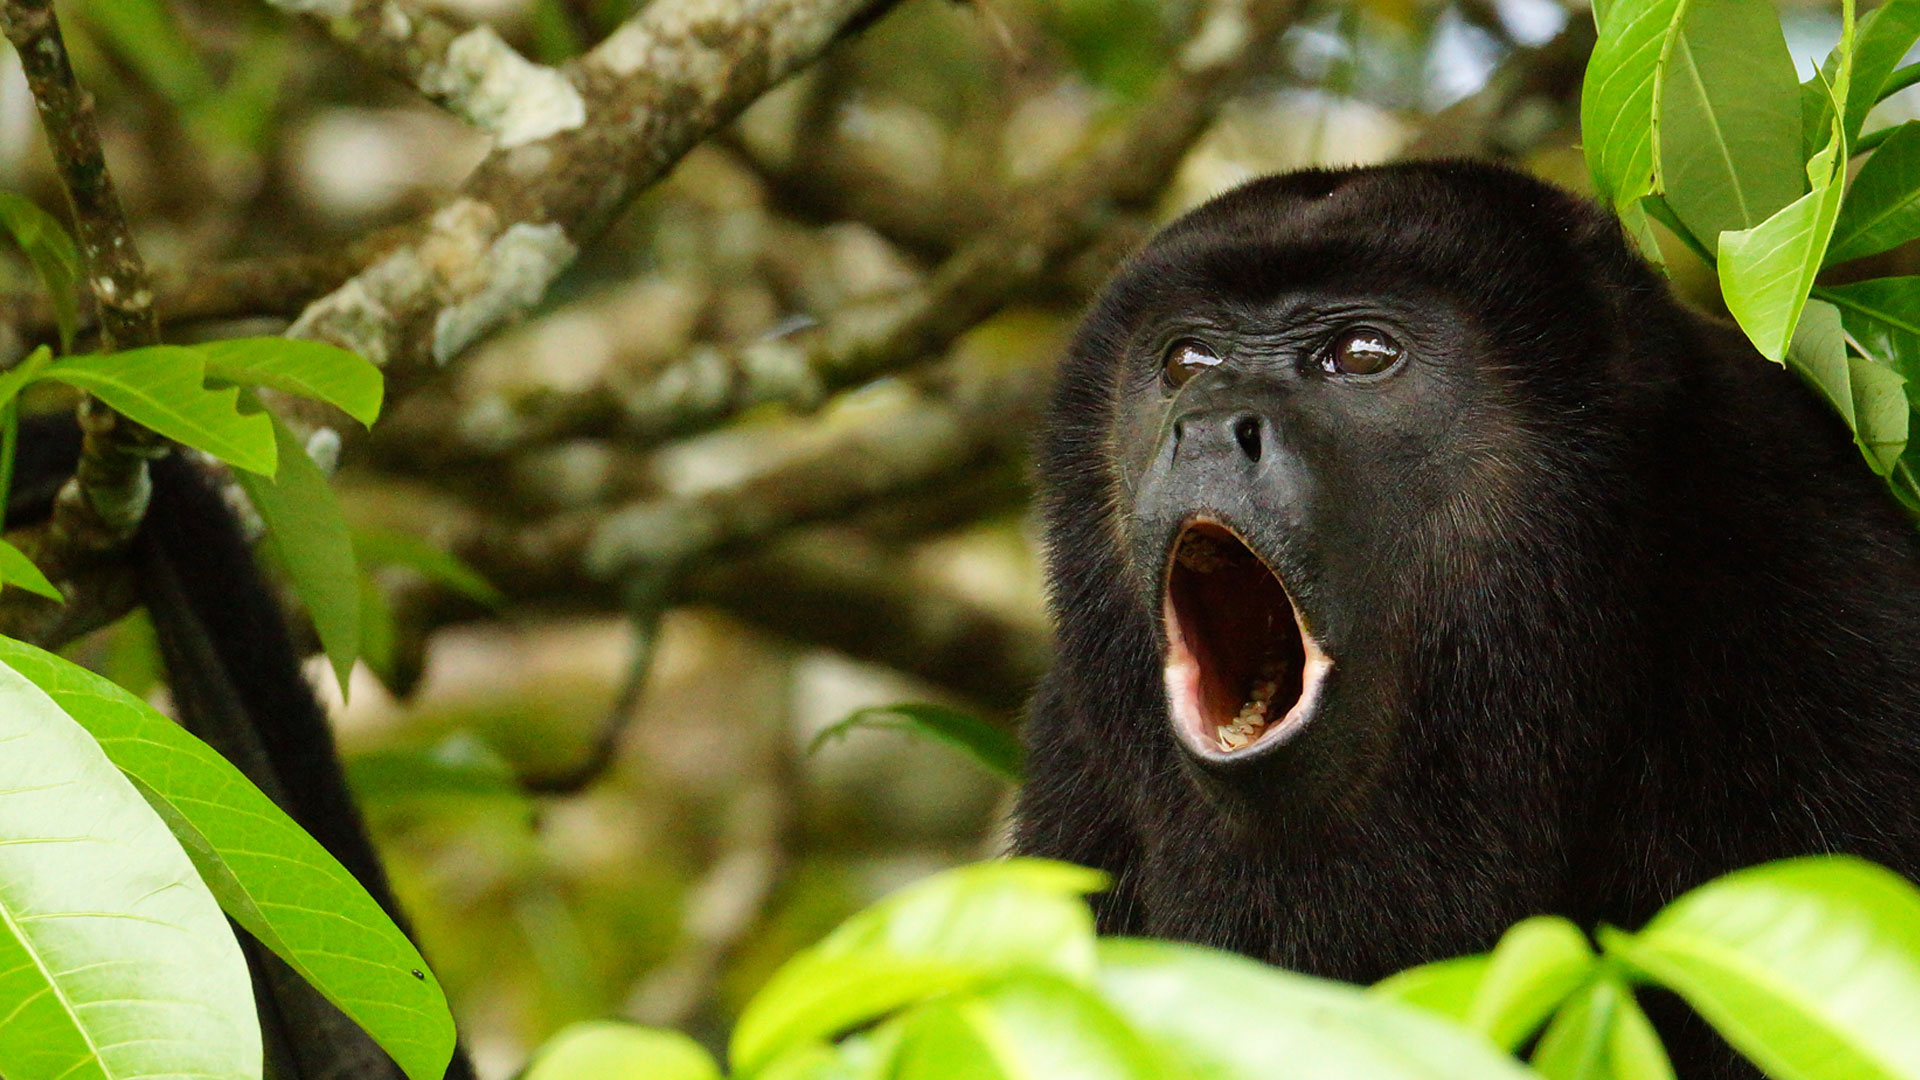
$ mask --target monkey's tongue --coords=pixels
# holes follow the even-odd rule
[[[1316,679],[1327,661],[1301,627],[1294,606],[1278,578],[1235,534],[1219,525],[1200,521],[1188,527],[1177,543],[1164,605],[1168,643],[1166,678],[1174,722],[1190,743],[1217,753],[1231,753],[1247,748],[1304,711],[1309,679]]]

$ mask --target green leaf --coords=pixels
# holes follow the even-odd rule
[[[238,408],[239,387],[211,390],[204,386],[206,371],[203,356],[193,348],[163,345],[136,349],[108,355],[94,354],[62,358],[44,370],[43,378],[57,380],[90,392],[111,408],[167,437],[205,452],[240,469],[271,476],[276,466],[274,426],[265,413],[241,413]]]
[[[1634,998],[1631,989],[1614,973],[1588,983],[1561,1008],[1534,1050],[1530,1063],[1547,1080],[1675,1080],[1672,1067],[1655,1031]]]
[[[1058,976],[1034,973],[1016,976],[972,994],[929,1001],[899,1018],[901,1032],[889,1075],[894,1080],[1021,1080],[1068,1077],[1104,1080],[1163,1080],[1174,1073],[1107,1002],[1080,984]]]
[[[1375,984],[1369,991],[1374,995],[1436,1013],[1464,1026],[1480,985],[1492,961],[1490,953],[1432,962],[1399,972]]]
[[[262,386],[330,404],[370,427],[380,414],[385,382],[379,368],[353,352],[320,342],[276,337],[259,337],[208,342],[193,346],[206,357],[208,375],[249,386]]]
[[[1817,288],[1812,295],[1838,308],[1845,331],[1866,348],[1869,354],[1889,362],[1910,384],[1920,380],[1920,277],[1893,277],[1868,280],[1849,285]]]
[[[737,1074],[750,1075],[790,1047],[820,1040],[933,994],[962,991],[1015,972],[1037,969],[1086,980],[1094,967],[1094,932],[1091,911],[1080,897],[1105,886],[1104,874],[1068,864],[1020,859],[976,864],[949,871],[902,890],[848,920],[826,938],[783,965],[745,1007],[733,1034],[729,1055]]]
[[[1182,1062],[1196,1077],[1273,1077],[1280,1062],[1289,1080],[1496,1080],[1534,1075],[1481,1037],[1424,1013],[1340,984],[1292,974],[1243,958],[1193,946],[1112,938],[1100,942],[1098,990],[1168,1060]]]
[[[261,1075],[261,1043],[247,966],[231,930],[189,860],[153,810],[69,713],[21,673],[0,663],[0,832],[0,1002],[0,1074],[24,1080],[58,1077],[68,1080],[127,1080],[158,1076],[253,1080]]]
[[[1861,19],[1854,41],[1852,91],[1846,96],[1845,127],[1849,143],[1857,137],[1869,112],[1878,101],[1889,78],[1920,37],[1920,0],[1889,0]],[[1829,63],[1837,68],[1839,49]],[[1828,72],[1829,81],[1834,72]]]
[[[45,576],[26,554],[10,543],[0,539],[0,583],[17,586],[35,594],[59,602],[64,602],[65,597]]]
[[[70,350],[78,325],[78,287],[83,268],[75,243],[58,221],[24,197],[10,192],[0,192],[0,225],[6,228],[27,258],[47,291],[54,310],[62,351]]]
[[[1805,316],[1787,356],[1787,363],[1829,401],[1854,433],[1856,444],[1875,472],[1886,476],[1907,446],[1911,411],[1906,392],[1906,380],[1888,363],[1855,354],[1845,344],[1841,315],[1833,305],[1817,300],[1808,302]]]
[[[646,1029],[629,1024],[605,1021],[573,1023],[554,1035],[535,1055],[521,1080],[720,1080],[720,1072],[711,1057],[694,1041],[676,1032]]]
[[[39,378],[42,372],[53,360],[51,349],[41,345],[15,366],[0,374],[0,404],[11,404],[24,387]]]
[[[1735,872],[1687,893],[1664,909],[1637,936],[1608,930],[1601,937],[1606,952],[1683,997],[1733,1046],[1778,1080],[1888,1080],[1920,1076],[1920,950],[1920,891],[1892,872],[1849,856],[1823,856],[1786,860]]]
[[[1584,934],[1568,920],[1553,916],[1538,916],[1518,922],[1505,933],[1493,951],[1466,1018],[1466,1027],[1486,1034],[1496,1044],[1510,1052],[1520,1046],[1589,975],[1597,962]]]
[[[1801,159],[1800,87],[1778,17],[1772,6],[1747,0],[1690,0],[1671,44],[1658,121],[1658,155],[1666,202],[1690,231],[1711,249],[1722,232],[1757,225],[1804,194],[1807,186]]]
[[[507,603],[504,594],[468,564],[449,552],[417,536],[388,529],[359,529],[354,532],[355,552],[363,564],[400,566],[416,572],[425,578],[485,606],[497,608]]]
[[[1581,98],[1581,131],[1588,162],[1598,193],[1624,216],[1645,195],[1665,192],[1659,155],[1660,105],[1664,100],[1670,50],[1686,12],[1687,0],[1621,0],[1610,5],[1586,71]]]
[[[84,5],[82,9],[84,21],[103,36],[120,59],[133,66],[148,83],[176,105],[189,105],[213,93],[213,82],[201,58],[166,5],[158,0],[112,0]]]
[[[1720,238],[1718,274],[1726,306],[1763,356],[1782,363],[1832,236],[1841,201],[1846,158],[1844,137],[1835,121],[1832,142],[1809,164],[1810,192],[1751,229],[1723,233]]]
[[[352,539],[328,479],[307,455],[297,436],[268,412],[271,431],[277,442],[278,474],[270,478],[242,473],[233,474],[267,526],[266,540],[307,610],[344,695],[360,649],[361,597]]]
[[[0,661],[32,682],[81,723],[171,829],[226,912],[372,1035],[413,1080],[440,1080],[451,1055],[455,1035],[443,992],[414,947],[349,872],[221,756],[146,703],[107,680],[58,657],[12,639],[0,638]],[[246,1016],[251,1027],[253,1007],[241,968]],[[93,889],[112,870],[79,879]],[[253,1075],[258,1076],[259,1049],[253,1048]],[[54,810],[48,820],[63,820],[67,813]],[[8,1076],[48,1075],[7,1070]],[[20,1000],[0,990],[0,1000]]]
[[[1882,252],[1920,235],[1920,153],[1920,122],[1909,122],[1902,125],[1863,165],[1845,196],[1825,260],[1829,265]]]
[[[861,727],[903,731],[933,739],[961,751],[990,772],[1010,782],[1019,783],[1023,774],[1022,751],[1017,737],[1003,729],[964,711],[933,704],[915,703],[861,709],[820,732],[811,742],[809,752],[815,752],[826,743]]]

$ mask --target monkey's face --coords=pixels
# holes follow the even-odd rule
[[[1056,545],[1070,533],[1080,470],[1105,472],[1124,591],[1150,613],[1171,734],[1200,773],[1244,790],[1311,803],[1316,793],[1350,803],[1385,759],[1446,643],[1447,606],[1473,606],[1477,589],[1530,559],[1515,546],[1551,534],[1526,523],[1555,510],[1537,505],[1532,493],[1571,485],[1543,483],[1567,448],[1543,443],[1542,431],[1576,443],[1595,403],[1585,390],[1603,380],[1605,328],[1596,330],[1596,305],[1552,237],[1572,229],[1463,216],[1454,185],[1423,202],[1420,183],[1392,185],[1313,174],[1280,180],[1281,190],[1229,196],[1165,232],[1117,277],[1084,326],[1055,409],[1050,458]],[[1546,217],[1579,205],[1531,181],[1515,180],[1558,204],[1535,207]],[[1056,552],[1057,577],[1076,554]]]

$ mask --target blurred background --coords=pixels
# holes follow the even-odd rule
[[[812,746],[817,734],[864,706],[939,702],[1010,731],[1050,649],[1025,443],[1051,367],[1090,291],[1154,225],[1254,175],[1308,166],[1456,154],[1506,159],[1576,189],[1586,185],[1576,129],[1579,80],[1593,36],[1589,11],[1552,0],[1359,0],[1285,5],[1273,41],[1209,38],[1202,3],[1146,0],[905,0],[695,149],[594,239],[524,321],[477,344],[438,373],[394,382],[387,414],[370,434],[341,428],[339,480],[364,563],[366,660],[333,704],[353,780],[484,1076],[508,1076],[540,1039],[568,1020],[618,1014],[715,1038],[773,965],[882,892],[942,867],[998,851],[1010,787],[936,741],[863,728]],[[108,154],[174,340],[275,332],[365,264],[388,231],[430,214],[489,152],[490,137],[426,100],[337,28],[257,0],[71,0],[60,5],[81,81],[97,95]],[[564,65],[637,13],[645,0],[457,0],[421,7],[457,27],[486,23],[531,61]],[[798,357],[825,377],[728,415],[684,417],[658,405],[662,386]],[[0,56],[0,186],[63,207],[17,59]],[[0,357],[10,361],[50,335],[51,313],[11,249],[0,267]],[[125,684],[162,697],[149,633],[136,616],[71,648]],[[1788,8],[1788,37],[1804,68],[1838,37],[1837,4]],[[1228,81],[1182,75],[1207,50],[1232,54]],[[1710,305],[1711,284],[1696,263],[1675,257],[1679,285]],[[616,574],[601,555],[610,542],[627,552]]]

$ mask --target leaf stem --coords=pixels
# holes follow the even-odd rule
[[[1920,61],[1899,68],[1890,75],[1876,98],[1876,103],[1884,101],[1890,97],[1920,82]]]

